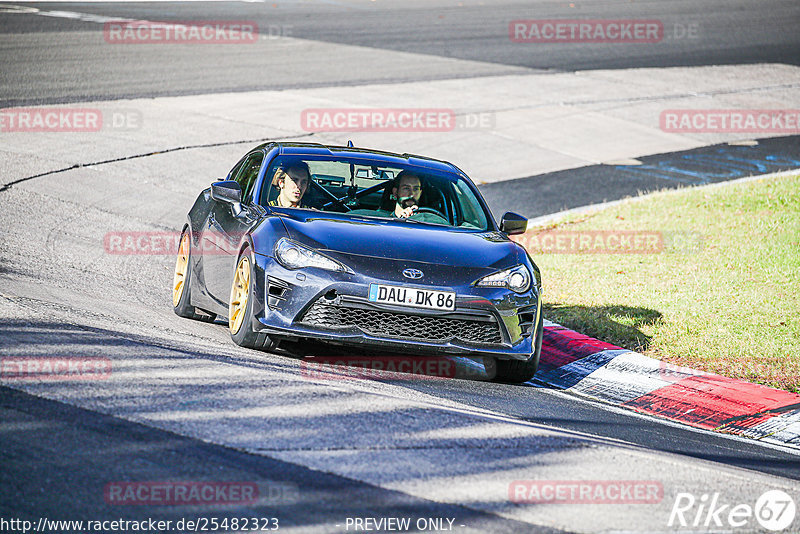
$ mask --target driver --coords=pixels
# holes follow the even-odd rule
[[[449,224],[446,218],[435,209],[424,207],[424,193],[420,176],[408,170],[403,170],[395,176],[391,190],[387,187],[384,193],[384,199],[382,203],[382,207],[373,213],[385,217],[393,217],[403,219],[412,219],[417,221],[438,224]]]
[[[394,209],[394,216],[400,218],[406,218],[414,214],[419,206],[422,190],[420,177],[408,171],[404,170],[399,173],[395,179],[390,198],[396,201]]]
[[[274,200],[269,202],[270,206],[302,208],[309,208],[300,202],[308,187],[310,178],[310,173],[307,164],[302,163],[293,164],[285,169],[280,168],[276,170],[273,180],[273,185],[277,186],[280,191],[278,197]]]

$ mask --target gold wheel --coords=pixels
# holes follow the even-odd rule
[[[189,251],[190,246],[188,233],[182,237],[179,248],[176,262],[173,283],[173,306],[177,307],[183,294],[188,267]]]
[[[229,327],[232,334],[236,334],[241,328],[246,313],[249,295],[250,279],[250,267],[248,258],[245,256],[239,260],[236,270],[231,292],[229,308]]]

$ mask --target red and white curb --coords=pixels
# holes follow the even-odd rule
[[[800,448],[800,395],[752,383],[662,362],[584,335],[545,320],[540,367],[533,381],[557,388],[571,391],[641,413],[654,415],[699,428],[746,437],[765,442]]]

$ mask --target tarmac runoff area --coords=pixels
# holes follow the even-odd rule
[[[684,151],[725,143],[746,143],[755,139],[800,134],[800,67],[778,64],[659,68],[531,74],[522,69],[516,74],[488,75],[476,78],[405,83],[136,99],[9,109],[0,112],[0,131],[3,141],[0,164],[4,184],[47,172],[120,161],[152,154],[187,150],[194,158],[180,170],[197,177],[198,188],[224,175],[245,151],[262,140],[280,139],[339,144],[352,140],[356,146],[423,155],[454,162],[479,185],[593,166],[637,166],[643,156]],[[635,194],[642,177],[619,171],[616,178]],[[190,189],[180,197],[188,207],[196,191]],[[166,161],[155,178],[172,170]],[[780,110],[779,116],[764,114],[762,110]],[[48,131],[47,123],[67,131]],[[441,60],[459,65],[463,60]]]

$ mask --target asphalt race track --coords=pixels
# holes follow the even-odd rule
[[[467,379],[433,380],[410,376],[363,380],[311,375],[298,357],[242,349],[231,342],[226,323],[205,324],[175,317],[169,299],[175,255],[167,252],[121,254],[108,247],[108,235],[177,232],[197,193],[224,174],[248,148],[265,139],[298,139],[415,152],[453,160],[479,182],[496,216],[509,208],[532,217],[669,187],[691,186],[800,167],[799,132],[670,135],[657,127],[660,110],[687,107],[800,108],[800,4],[787,0],[762,5],[744,1],[556,2],[331,0],[316,2],[7,3],[0,5],[0,107],[38,106],[98,109],[107,122],[95,132],[0,131],[0,358],[79,358],[108,363],[112,372],[93,381],[0,380],[0,531],[22,532],[21,519],[40,532],[120,532],[124,528],[51,525],[49,520],[172,522],[156,531],[244,530],[242,524],[211,529],[211,519],[253,518],[261,529],[302,532],[389,532],[389,518],[409,518],[411,532],[764,532],[755,515],[737,526],[724,522],[737,504],[763,512],[763,493],[780,489],[800,504],[800,452],[641,416],[546,387],[489,383],[467,362],[457,363]],[[306,107],[453,107],[461,119],[488,117],[492,124],[445,133],[315,132],[299,126],[297,116]],[[256,22],[262,35],[255,45],[110,45],[103,35],[104,23],[121,18],[144,20],[243,20]],[[661,20],[663,41],[656,44],[518,44],[508,38],[509,21],[556,18]],[[658,490],[655,498],[641,502],[513,502],[514,481],[638,483]],[[122,502],[114,495],[135,484],[215,488],[214,498],[189,502]],[[680,525],[673,510],[688,494],[698,500]],[[713,501],[727,510],[709,518],[699,505]],[[252,499],[236,499],[230,487],[244,487]],[[782,531],[800,533],[800,518]]]
[[[368,0],[312,2],[290,1],[259,3],[93,3],[23,4],[44,10],[88,13],[116,19],[125,18],[172,21],[213,20],[250,20],[257,22],[263,38],[262,49],[279,41],[270,37],[288,36],[306,41],[306,46],[291,50],[291,59],[281,53],[251,54],[245,46],[195,52],[184,48],[153,53],[145,47],[99,47],[103,36],[95,31],[95,46],[82,46],[80,38],[96,24],[73,18],[16,14],[0,20],[0,33],[14,36],[15,47],[6,47],[0,100],[4,105],[241,91],[402,82],[529,72],[568,72],[578,70],[768,63],[799,64],[800,37],[796,33],[798,6],[791,0],[771,0],[769,9],[759,9],[745,0],[711,0],[690,5],[679,1],[621,3],[612,1],[589,2],[575,6],[549,1],[474,1],[417,0],[374,3]],[[639,44],[603,45],[589,48],[573,44],[548,44],[531,52],[510,41],[507,29],[511,20],[565,18],[660,19],[664,26],[664,42],[643,52]],[[387,55],[382,62],[365,61],[349,47],[361,47],[426,56],[427,61],[403,61]],[[327,52],[339,61],[319,61],[319,54]],[[41,68],[31,70],[31,61]],[[458,64],[446,59],[464,60]]]

